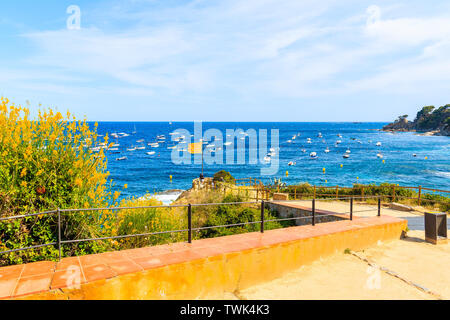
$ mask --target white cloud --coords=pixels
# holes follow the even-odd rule
[[[211,1],[197,0],[169,8],[164,2],[148,1],[124,1],[110,10],[99,9],[96,27],[77,30],[36,31],[23,36],[35,46],[12,81],[0,80],[3,83],[30,90],[34,85],[36,89],[72,94],[97,92],[146,97],[170,97],[182,101],[184,97],[202,96],[202,99],[219,100],[215,96],[228,97],[244,96],[263,101],[267,98],[307,98],[328,95],[349,95],[369,92],[373,94],[427,92],[447,85],[450,61],[448,54],[450,35],[450,16],[443,11],[425,16],[418,9],[415,16],[406,13],[401,7],[365,6],[359,1],[344,3],[340,1],[285,0]],[[15,73],[0,64],[0,73]]]

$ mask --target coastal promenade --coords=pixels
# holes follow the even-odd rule
[[[450,243],[436,246],[425,241],[423,212],[419,211],[404,212],[383,207],[383,214],[407,220],[409,230],[406,237],[390,241],[379,241],[375,246],[347,254],[343,252],[321,259],[290,272],[277,279],[238,292],[228,293],[215,297],[217,299],[278,299],[282,300],[313,299],[425,299],[429,300],[442,299],[450,300],[450,275],[446,267],[450,264]],[[317,207],[323,211],[331,208],[337,212],[344,213],[348,211],[348,205],[341,202],[318,202]],[[355,216],[364,217],[376,216],[377,210],[373,205],[355,204]],[[310,201],[298,201],[290,205],[308,206]]]
[[[380,217],[369,217],[352,220],[346,220],[272,230],[261,233],[250,233],[193,241],[192,244],[180,243],[86,256],[65,258],[58,262],[43,262],[0,268],[0,298],[5,299],[208,299],[227,292],[238,292],[281,277],[287,273],[348,249],[355,250],[362,250],[375,245],[380,241],[389,241],[398,239],[404,234],[407,224],[405,220],[384,215]]]
[[[317,260],[277,279],[233,293],[228,292],[213,298],[218,299],[242,299],[246,300],[259,299],[291,300],[306,299],[351,299],[365,300],[392,299],[421,299],[431,300],[450,299],[450,275],[446,267],[450,262],[450,243],[435,246],[424,241],[424,231],[410,230],[406,238],[385,242],[381,241],[372,247],[349,254],[339,253],[326,258]]]

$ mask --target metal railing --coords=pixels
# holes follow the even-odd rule
[[[62,257],[62,248],[64,244],[69,244],[92,241],[96,241],[143,237],[167,234],[182,233],[186,232],[188,244],[193,242],[193,232],[212,229],[233,227],[260,224],[260,232],[264,233],[266,224],[270,222],[276,222],[302,220],[311,219],[312,226],[315,226],[318,218],[325,217],[331,217],[344,214],[349,213],[349,220],[353,220],[354,208],[354,200],[362,197],[346,197],[339,200],[350,200],[350,211],[343,213],[332,212],[334,213],[317,215],[316,202],[321,201],[328,201],[336,199],[310,199],[311,203],[311,216],[303,216],[265,220],[265,213],[266,204],[270,204],[272,201],[254,201],[221,203],[192,204],[178,205],[168,205],[150,206],[128,207],[97,208],[69,209],[58,209],[50,211],[0,218],[0,222],[8,221],[31,217],[47,215],[57,215],[57,242],[54,242],[32,246],[0,251],[0,255],[52,246],[57,246],[59,253],[59,261]],[[150,209],[157,209],[160,208],[187,208],[187,229],[154,232],[122,235],[93,238],[66,240],[62,240],[62,229],[61,218],[62,214],[67,213],[94,211],[114,211],[127,210]],[[193,207],[217,206],[228,205],[242,205],[247,204],[252,205],[259,204],[261,213],[259,221],[250,221],[234,224],[200,227],[192,227]],[[377,215],[381,217],[381,197],[371,197],[378,199]],[[296,200],[277,200],[272,203],[291,202]]]
[[[450,194],[449,190],[436,189],[419,186],[418,187],[410,186],[400,186],[394,185],[386,186],[358,185],[353,187],[331,186],[319,186],[313,185],[308,187],[305,194],[305,187],[292,185],[284,186],[266,186],[262,184],[254,185],[252,189],[250,185],[243,189],[239,189],[244,185],[236,183],[234,188],[228,185],[221,186],[221,188],[245,197],[257,200],[268,200],[272,197],[274,193],[287,193],[293,200],[302,200],[309,197],[315,198],[322,197],[332,197],[336,200],[339,200],[343,192],[354,191],[351,193],[357,193],[347,196],[360,196],[364,199],[369,199],[371,196],[365,194],[373,188],[382,188],[384,192],[388,190],[389,194],[378,193],[377,196],[383,197],[393,202],[397,200],[411,200],[416,201],[419,206],[424,202],[426,204],[434,203],[445,204],[445,200],[427,199],[425,195],[439,195],[445,198]],[[415,197],[407,197],[401,194],[401,189],[413,190],[418,195]],[[243,181],[249,181],[250,177],[246,179],[239,179]],[[326,192],[331,189],[334,192]]]

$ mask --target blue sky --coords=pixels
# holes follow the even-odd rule
[[[184,0],[135,0],[71,1],[55,0],[29,1],[3,1],[0,5],[0,94],[22,105],[29,100],[34,111],[40,103],[93,120],[184,121],[196,120],[213,121],[389,121],[401,114],[413,115],[424,105],[443,105],[450,102],[450,3],[446,1],[427,1],[303,0]],[[69,16],[66,11],[70,4],[81,8],[81,30],[68,30],[65,23]]]

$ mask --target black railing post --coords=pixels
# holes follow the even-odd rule
[[[192,206],[190,203],[188,206],[188,242],[191,243],[192,243]]]
[[[59,257],[59,261],[61,261],[62,256],[61,239],[61,213],[59,208],[57,208],[58,220],[58,243]]]
[[[313,199],[312,202],[312,226],[315,226],[315,210],[316,212],[315,207],[315,199]]]
[[[261,202],[261,233],[264,233],[264,222],[265,206],[265,202],[263,199]]]
[[[381,215],[381,198],[382,197],[378,198],[378,217],[382,216]]]
[[[350,199],[350,220],[353,220],[353,200],[354,200],[352,196]]]

